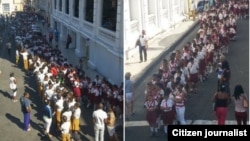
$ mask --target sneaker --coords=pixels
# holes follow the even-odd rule
[[[31,131],[31,128],[28,128],[27,131]]]

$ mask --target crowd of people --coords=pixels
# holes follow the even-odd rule
[[[218,124],[225,124],[226,115],[227,115],[225,110],[230,102],[232,96],[230,90],[230,81],[231,75],[229,62],[227,61],[226,56],[229,51],[229,46],[230,42],[235,42],[237,39],[237,21],[248,19],[249,2],[245,0],[229,0],[223,3],[218,3],[198,15],[200,27],[194,39],[186,43],[182,49],[177,49],[172,52],[169,59],[164,58],[158,71],[152,77],[151,81],[147,83],[145,94],[145,102],[144,106],[146,110],[146,118],[149,124],[152,136],[157,136],[158,130],[162,126],[161,121],[163,121],[164,131],[167,135],[169,124],[174,124],[174,121],[177,121],[177,124],[186,125],[185,114],[185,101],[187,100],[187,96],[193,94],[197,94],[198,87],[197,86],[198,83],[205,83],[210,73],[215,72],[217,73],[218,80],[218,84],[216,84],[217,92],[214,100],[215,104],[215,113],[218,120]],[[240,108],[237,108],[237,112],[243,112],[246,114],[239,114],[246,116],[247,109],[241,106]],[[235,90],[233,94],[238,96],[240,92],[242,95],[244,91]],[[216,99],[218,97],[223,98],[222,102]],[[246,117],[244,117],[244,124],[246,124]],[[244,98],[240,98],[241,102]],[[222,108],[219,108],[219,104]]]
[[[32,31],[32,26],[41,21],[36,13],[28,12],[19,12],[15,18],[10,19],[13,36],[16,40],[15,45],[16,66],[21,66],[28,76],[35,78],[37,83],[37,91],[44,105],[44,109],[41,113],[45,124],[44,127],[44,136],[52,137],[50,129],[52,125],[57,125],[56,126],[57,131],[61,133],[61,139],[64,141],[69,141],[69,139],[80,140],[79,135],[82,112],[82,106],[85,106],[93,111],[93,115],[96,141],[103,141],[104,136],[104,127],[107,127],[111,140],[117,141],[118,139],[115,131],[116,123],[116,119],[123,118],[123,82],[119,85],[110,83],[106,78],[102,78],[98,75],[94,78],[87,76],[84,71],[83,65],[83,61],[79,59],[79,65],[74,66],[64,57],[57,44],[53,46],[52,41],[48,42],[47,36],[40,35]],[[27,119],[27,115],[31,110],[27,101],[29,97],[26,91],[22,98],[21,103],[24,115],[26,115],[25,119]],[[10,78],[11,84],[10,88],[13,90],[12,98],[13,102],[16,102],[16,80],[13,73],[11,73]],[[30,131],[29,121],[26,121],[24,131]],[[100,130],[99,125],[102,125],[103,132],[98,133]],[[102,109],[104,113],[96,112],[95,111]],[[99,120],[103,118],[103,122]],[[24,63],[21,65],[20,62]]]

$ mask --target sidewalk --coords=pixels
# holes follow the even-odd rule
[[[75,48],[73,48],[65,49],[66,43],[66,41],[63,41],[63,40],[59,38],[58,46],[60,51],[62,52],[63,56],[67,58],[68,62],[72,64],[73,66],[77,66],[79,62],[79,59],[82,59],[84,63],[83,65],[83,69],[85,72],[86,76],[88,76],[93,80],[94,80],[96,75],[99,75],[100,78],[104,77],[99,73],[98,72],[87,67],[87,59],[78,57],[75,53]],[[42,30],[43,35],[46,35],[47,41],[48,39],[49,31],[49,27],[48,29],[46,24],[43,28],[43,26],[41,21],[38,21],[36,24],[40,26]],[[54,48],[56,44],[55,39],[53,39],[52,46]]]
[[[176,47],[181,40],[198,25],[198,21],[184,21],[186,22],[181,22],[177,24],[174,28],[169,31],[160,34],[156,36],[149,40],[149,48],[147,52],[147,61],[145,62],[140,63],[139,54],[139,52],[127,60],[125,60],[124,72],[131,72],[132,75],[131,80],[135,82],[135,86],[137,86],[137,83],[142,81],[141,80],[146,77],[144,76],[146,75],[148,70],[159,62],[170,50],[176,48]]]

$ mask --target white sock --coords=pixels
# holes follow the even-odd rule
[[[164,132],[167,133],[168,132],[168,128],[166,124],[164,127]]]
[[[156,133],[158,132],[158,128],[154,128]]]
[[[154,132],[154,127],[150,127],[151,132]]]

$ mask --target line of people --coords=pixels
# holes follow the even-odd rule
[[[105,114],[108,116],[103,116],[104,114],[93,114],[93,119],[96,119],[96,116],[102,119],[107,119],[104,125],[101,121],[97,120],[95,122],[96,127],[101,124],[102,130],[100,134],[95,133],[96,140],[102,141],[104,137],[104,127],[108,127],[109,134],[112,140],[118,140],[117,135],[115,132],[116,122],[116,118],[123,118],[123,85],[112,84],[105,79],[106,78],[100,79],[98,75],[93,79],[87,76],[81,66],[83,65],[81,59],[78,66],[74,66],[67,61],[58,48],[53,48],[44,37],[32,32],[31,25],[39,21],[36,14],[23,12],[18,14],[15,19],[12,19],[12,24],[14,31],[16,42],[16,65],[19,66],[20,61],[20,57],[22,58],[23,68],[27,73],[36,79],[37,83],[37,90],[45,106],[42,112],[45,124],[44,127],[44,134],[51,138],[50,130],[53,121],[55,121],[57,131],[61,132],[62,140],[69,140],[69,136],[75,140],[79,140],[80,121],[82,110],[80,106],[84,105],[88,108],[92,107],[93,113],[98,110],[103,109]],[[10,86],[13,91],[13,101],[16,102],[16,84],[15,87]],[[12,73],[10,79],[10,85],[15,84],[16,80]],[[26,102],[21,102],[23,107],[27,106]],[[99,132],[101,129],[95,129],[95,132]],[[26,109],[23,113],[29,113]],[[26,132],[31,128],[25,128]],[[27,126],[28,122],[24,124]]]
[[[161,120],[163,121],[164,131],[167,135],[168,130],[167,126],[170,124],[174,124],[174,120],[176,120],[177,124],[186,125],[185,116],[185,102],[190,94],[197,94],[197,84],[202,83],[207,80],[210,73],[216,72],[218,75],[218,81],[217,88],[219,93],[223,90],[230,98],[230,80],[231,74],[229,64],[225,57],[229,51],[229,43],[237,40],[237,20],[242,19],[246,19],[248,16],[249,2],[244,0],[237,1],[233,0],[229,0],[228,2],[218,4],[205,12],[199,14],[200,29],[198,31],[195,38],[186,44],[182,49],[172,52],[169,59],[163,59],[162,64],[159,69],[160,70],[153,75],[151,81],[147,83],[145,94],[145,101],[144,106],[146,110],[146,118],[149,124],[152,135],[150,136],[156,136],[161,126]],[[239,92],[234,92],[237,100],[238,98]],[[225,117],[223,122],[217,124],[221,124],[225,122]],[[217,112],[217,118],[220,112]]]

